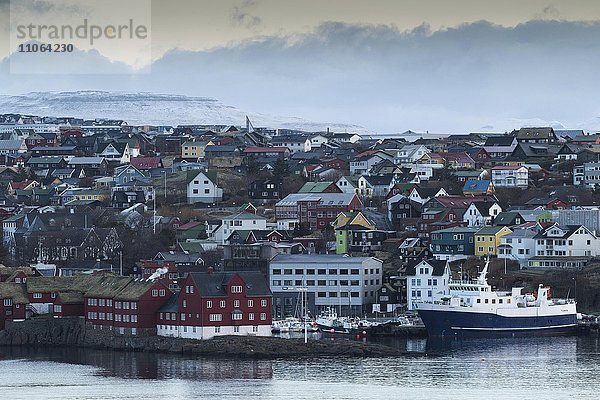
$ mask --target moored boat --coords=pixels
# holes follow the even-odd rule
[[[444,337],[494,337],[569,334],[575,333],[577,329],[577,318],[576,303],[574,299],[559,299],[551,298],[550,288],[540,284],[536,293],[523,293],[523,288],[516,287],[509,291],[493,291],[487,280],[488,263],[477,279],[466,281],[451,281],[449,285],[450,295],[438,301],[415,303],[416,308],[427,330],[429,336]]]
[[[376,324],[368,321],[355,318],[343,317],[339,317],[335,311],[329,308],[326,312],[318,316],[316,320],[317,327],[324,333],[339,334],[351,334],[363,336],[367,336]]]

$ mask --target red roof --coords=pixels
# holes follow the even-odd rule
[[[139,170],[145,170],[150,169],[159,168],[161,164],[161,157],[136,157],[132,158],[130,164]]]
[[[248,147],[243,151],[246,153],[253,153],[272,152],[282,153],[290,150],[286,147],[283,147],[279,146],[277,147]]]
[[[12,189],[15,190],[21,190],[26,188],[36,181],[30,180],[23,180],[25,181],[17,182],[11,181],[10,184]]]
[[[177,230],[180,231],[184,231],[195,227],[204,223],[196,221],[192,221],[178,227]]]

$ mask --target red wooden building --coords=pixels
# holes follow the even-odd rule
[[[84,304],[85,300],[82,292],[78,292],[62,292],[57,295],[53,305],[53,314],[54,318],[75,317],[84,317],[85,313],[85,308]]]
[[[26,319],[27,313],[27,306],[29,302],[28,299],[25,285],[21,284],[2,282],[4,283],[0,283],[0,300],[2,307],[0,314],[0,331],[5,328],[6,321],[22,321]]]
[[[199,339],[209,339],[215,336],[224,335],[245,335],[270,336],[272,317],[272,294],[265,276],[261,272],[255,271],[215,273],[210,271],[203,273],[190,273],[183,282],[181,291],[159,310],[157,325],[157,335]]]

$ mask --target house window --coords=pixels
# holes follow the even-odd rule
[[[252,300],[248,300],[248,308],[252,308],[254,303],[254,301]]]
[[[240,312],[235,312],[233,313],[232,314],[232,320],[238,321],[243,319],[243,314]]]
[[[165,293],[165,289],[160,289],[160,293],[159,291],[161,297],[165,296],[166,292]]]
[[[220,303],[220,308],[225,308],[226,306],[226,302],[225,300],[221,300]]]
[[[209,299],[206,303],[206,307],[208,308],[212,308],[213,306],[213,302],[210,300]]]
[[[4,299],[4,306],[12,306],[13,302],[12,298],[8,298],[10,299]]]
[[[249,317],[248,317],[250,321],[252,321],[256,318],[255,317],[254,313],[249,313]]]
[[[153,289],[151,295],[152,293],[152,297],[157,297],[158,295],[158,291],[157,289]]]
[[[209,320],[212,322],[217,322],[222,321],[222,314],[210,314],[209,316]]]
[[[239,333],[240,331],[240,330],[239,326],[234,326],[234,333]]]
[[[40,293],[34,293],[33,296],[34,299],[40,299],[42,298],[42,294]]]
[[[260,315],[260,319],[264,321],[265,319],[266,321],[266,313],[261,313]]]
[[[242,293],[242,286],[232,286],[231,289],[231,293]]]
[[[239,308],[240,306],[240,301],[238,300],[234,300],[234,308]]]
[[[262,299],[261,302],[261,307],[267,307],[267,301],[266,299]]]

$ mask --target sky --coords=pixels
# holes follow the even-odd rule
[[[66,0],[16,0],[12,1],[13,22],[50,20],[56,24],[75,24],[85,18],[107,24],[130,18],[147,23],[151,34],[148,41],[106,41],[91,45],[79,42],[75,53],[66,57],[17,54],[8,13],[10,1],[0,0],[0,94],[18,94],[34,91],[110,90],[117,91],[143,91],[213,97],[244,110],[268,114],[296,116],[317,121],[347,122],[385,133],[407,131],[456,132],[486,130],[503,131],[523,125],[551,125],[571,128],[600,129],[600,85],[595,68],[600,63],[600,8],[595,0],[544,1],[434,0],[330,0],[326,1],[256,0],[171,0],[102,2]],[[43,70],[24,74],[27,66]]]

